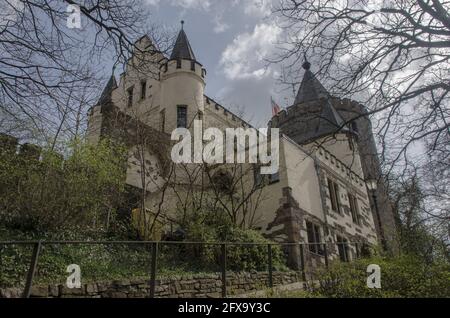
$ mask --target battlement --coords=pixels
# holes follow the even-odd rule
[[[170,60],[160,66],[161,78],[163,80],[171,76],[178,73],[186,73],[186,72],[194,74],[201,78],[204,81],[207,73],[202,64],[194,60],[181,59],[177,60]]]
[[[327,167],[347,181],[351,182],[352,185],[358,188],[362,191],[365,191],[366,184],[363,178],[357,174],[349,167],[330,152],[325,149],[324,147],[320,146],[315,154],[318,159],[322,162],[325,163]]]
[[[220,115],[226,117],[226,118],[230,117],[232,121],[234,121],[238,123],[244,128],[248,128],[253,127],[253,126],[220,104],[211,98],[205,95],[204,98],[204,106],[212,110],[217,113],[220,113]]]

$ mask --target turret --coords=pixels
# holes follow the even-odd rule
[[[164,117],[164,132],[171,133],[176,127],[192,127],[193,120],[202,116],[204,109],[204,95],[206,71],[196,58],[183,27],[184,23],[182,20],[182,27],[179,33],[169,60],[161,66],[160,74],[161,86],[161,111]]]
[[[303,65],[305,72],[294,103],[287,111],[283,111],[273,117],[269,125],[272,127],[280,128],[281,133],[286,135],[299,144],[304,146],[320,144],[359,174],[362,175],[360,164],[359,157],[355,155],[357,150],[353,143],[357,136],[355,131],[349,127],[335,108],[332,102],[333,98],[311,71],[311,65],[307,60]]]

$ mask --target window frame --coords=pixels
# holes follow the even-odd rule
[[[357,198],[353,195],[349,193],[348,194],[349,206],[352,218],[353,223],[359,225],[361,225],[360,215],[359,211],[359,207]]]
[[[278,172],[273,174],[269,175],[269,184],[272,184],[280,182],[280,175],[279,170]]]
[[[344,237],[339,235],[336,235],[336,239],[338,250],[339,257],[342,263],[343,262],[349,262],[350,260],[350,253],[348,240]]]
[[[341,214],[341,207],[339,195],[339,185],[334,181],[330,178],[328,178],[328,189],[330,193],[331,209],[335,212],[339,214]]]
[[[324,252],[322,248],[321,241],[321,237],[320,226],[310,221],[306,220],[305,219],[308,244],[308,250],[312,253],[322,256],[324,255]]]
[[[177,128],[187,128],[188,124],[188,106],[186,105],[177,105]],[[181,110],[184,110],[184,125],[180,125],[181,120],[180,113]]]
[[[262,174],[261,173],[261,166],[255,164],[253,169],[254,179],[254,187],[256,188],[260,187],[263,183],[264,182],[264,178]]]
[[[160,128],[161,132],[165,132],[165,121],[166,110],[164,109],[163,108],[160,112]]]
[[[146,99],[147,93],[147,82],[146,80],[142,80],[141,83],[141,89],[140,96],[140,100],[142,100]]]
[[[131,87],[127,89],[127,107],[129,108],[133,106],[134,98],[134,86],[131,86]]]

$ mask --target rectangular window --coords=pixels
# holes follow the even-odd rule
[[[182,63],[181,59],[178,59],[177,62],[177,69],[181,69],[182,65]]]
[[[130,107],[133,105],[133,87],[132,87],[127,90],[127,106]]]
[[[340,260],[343,262],[348,262],[349,260],[349,252],[348,243],[347,239],[344,238],[340,236],[337,236],[338,253],[339,253]]]
[[[195,61],[191,61],[191,71],[194,71],[195,73],[196,63]]]
[[[321,243],[320,228],[319,226],[312,223],[313,222],[306,221],[307,234],[308,238],[309,250],[314,253],[321,255],[323,255],[323,251]]]
[[[140,95],[141,100],[145,99],[147,94],[146,95],[147,83],[146,81],[142,81],[141,84],[141,97]]]
[[[179,105],[178,107],[177,105],[177,128],[187,128],[187,106],[183,105]]]
[[[165,130],[165,109],[164,109],[160,111],[160,128],[161,132],[164,132]]]
[[[280,181],[280,179],[279,172],[276,173],[269,176],[269,182],[271,183],[275,183]]]
[[[348,194],[349,204],[353,222],[356,224],[360,225],[360,219],[358,203],[356,197],[349,193]]]
[[[340,207],[339,192],[338,186],[335,182],[330,179],[328,179],[328,187],[330,194],[331,206],[333,211],[337,213],[340,213],[341,211]]]
[[[262,184],[263,180],[263,176],[261,174],[261,170],[260,166],[255,165],[253,166],[254,178],[254,184],[255,188],[260,186]]]

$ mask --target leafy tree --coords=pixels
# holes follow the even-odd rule
[[[104,140],[95,146],[80,142],[72,142],[68,147],[68,154],[65,160],[59,155],[51,151],[43,151],[41,160],[35,157],[27,157],[25,153],[13,154],[6,152],[0,153],[0,203],[1,207],[0,216],[0,222],[12,228],[16,228],[37,233],[60,232],[65,229],[77,227],[84,229],[104,229],[108,227],[113,217],[114,209],[123,191],[125,172],[124,165],[125,151],[122,146]]]

